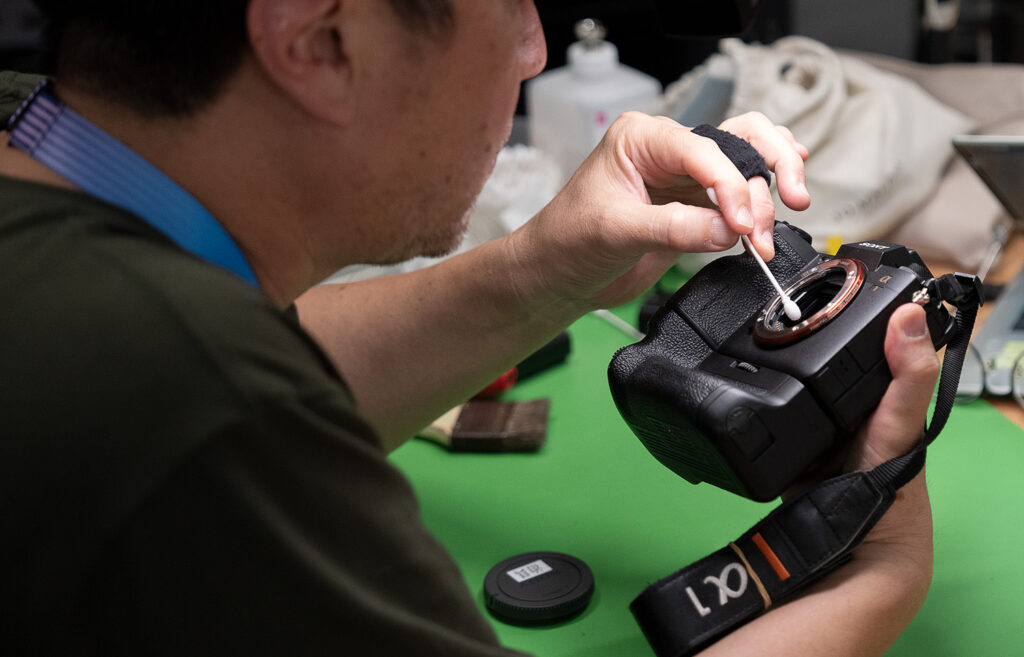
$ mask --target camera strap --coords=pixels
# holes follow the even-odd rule
[[[787,500],[732,543],[645,589],[629,607],[658,657],[681,657],[695,653],[850,561],[853,551],[893,503],[897,490],[915,477],[924,465],[927,446],[939,435],[951,412],[962,366],[981,299],[980,281],[972,275],[950,274],[928,281],[929,300],[947,301],[957,307],[955,325],[946,350],[934,413],[919,445],[906,454],[888,461],[871,470],[850,472],[824,481]]]

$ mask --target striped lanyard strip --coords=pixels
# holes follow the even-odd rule
[[[211,214],[192,196],[141,156],[62,104],[49,92],[49,81],[40,84],[12,117],[8,126],[11,146],[21,150],[91,195],[133,213],[167,236],[182,248],[207,261],[233,272],[254,287],[259,288],[258,280],[237,244]]]

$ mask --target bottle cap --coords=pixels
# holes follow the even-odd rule
[[[607,34],[607,30],[601,22],[592,18],[587,18],[577,22],[574,27],[575,35],[579,40],[570,46],[567,52],[567,60],[570,67],[574,72],[589,77],[593,77],[610,74],[614,70],[619,61],[617,48],[612,44],[604,40]]]
[[[598,47],[603,41],[607,34],[607,30],[601,22],[592,18],[587,18],[577,22],[574,27],[575,34],[578,40],[582,42],[586,48],[591,49]]]

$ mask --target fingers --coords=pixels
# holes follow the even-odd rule
[[[796,140],[791,131],[784,127],[775,125],[763,114],[753,112],[728,119],[721,124],[721,129],[730,131],[746,139],[761,153],[769,167],[775,172],[780,197],[785,204],[796,211],[806,209],[810,204],[810,197],[806,188],[803,160],[808,157],[808,150]]]
[[[697,186],[714,191],[721,215],[689,213],[693,226],[681,227],[679,218],[687,214],[677,206],[666,206],[665,211],[645,210],[646,214],[660,218],[650,232],[664,241],[648,243],[655,249],[675,248],[681,250],[721,250],[733,244],[738,235],[749,234],[754,247],[765,260],[774,256],[773,237],[775,210],[768,184],[760,177],[747,181],[714,141],[694,134],[688,129],[665,117],[650,117],[637,113],[626,113],[612,125],[599,148],[613,166],[608,169],[633,195],[646,201],[677,200],[700,203],[688,190],[684,195],[681,180],[690,188]],[[803,158],[806,152],[789,131],[772,125],[762,114],[749,114],[725,122],[723,126],[746,138],[763,153],[768,164],[777,169],[777,176],[789,182],[782,184],[784,200],[793,207],[806,207],[810,202],[803,184]],[[620,236],[635,245],[649,237],[636,234],[641,228]],[[646,215],[635,220],[648,220]]]
[[[760,176],[756,176],[748,181],[752,206],[755,218],[755,228],[751,234],[751,241],[763,259],[770,260],[774,257],[774,244],[773,239],[775,215],[775,205],[766,180]]]
[[[885,342],[885,356],[893,379],[879,405],[864,429],[850,465],[857,469],[866,469],[874,467],[885,461],[908,452],[922,436],[927,417],[927,412],[939,372],[939,366],[927,327],[924,309],[914,304],[906,304],[896,310],[890,319]]]
[[[774,228],[774,203],[766,180],[760,176],[756,176],[748,181],[748,186],[755,219],[755,229],[750,233],[753,246],[765,260],[771,260],[774,256],[773,232]],[[708,188],[707,193],[711,201],[717,206],[718,202],[717,194],[713,188]]]
[[[774,125],[761,113],[749,113],[723,122],[721,127],[748,140],[762,155],[770,168],[775,172],[781,199],[790,207],[800,210],[809,207],[810,198],[805,185],[803,161],[808,155],[807,149],[797,142],[792,132],[783,127]],[[772,235],[775,214],[773,201],[767,183],[763,178],[755,177],[749,181],[749,196],[755,225],[750,232],[752,243],[764,259],[769,260],[774,254]],[[722,201],[723,212],[728,216],[727,200],[716,187],[716,193]]]
[[[782,125],[776,125],[775,128],[787,138],[790,143],[799,154],[804,161],[809,157],[809,150],[804,145],[797,141],[795,136],[790,129]]]
[[[663,118],[654,119],[637,113],[626,113],[610,129],[605,141],[618,147],[648,185],[656,187],[662,184],[669,185],[682,176],[688,176],[705,188],[714,188],[717,194],[722,214],[735,233],[748,234],[755,229],[755,217],[752,209],[750,191],[746,180],[733,163],[712,140],[696,135],[673,121]]]
[[[715,252],[727,249],[735,245],[739,237],[720,212],[710,209],[673,202],[668,204],[651,206],[633,206],[622,210],[626,225],[635,228],[623,238],[629,243],[617,246],[645,251],[664,250],[669,249],[676,252]]]

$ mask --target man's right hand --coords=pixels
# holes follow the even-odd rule
[[[619,118],[562,191],[536,217],[508,240],[518,279],[513,281],[524,303],[548,307],[560,304],[578,314],[623,303],[650,288],[681,252],[722,251],[734,245],[741,234],[749,234],[756,248],[767,260],[773,256],[774,205],[766,182],[761,176],[746,181],[729,158],[723,154],[716,143],[667,118],[630,113]],[[775,173],[781,197],[789,207],[801,210],[811,202],[804,184],[803,160],[808,154],[787,129],[774,125],[763,115],[751,113],[725,121],[720,127],[748,140],[763,156]],[[714,188],[721,208],[710,208],[705,189]]]
[[[774,209],[766,182],[760,176],[748,183],[715,143],[670,120],[632,113],[620,118],[558,196],[519,231],[412,274],[377,278],[345,286],[318,286],[297,301],[303,322],[344,372],[363,413],[373,424],[388,447],[395,446],[453,406],[464,401],[592,309],[618,306],[650,288],[682,251],[723,251],[748,232],[764,257],[771,257]],[[761,115],[749,114],[724,122],[722,127],[750,141],[775,171],[783,200],[793,208],[805,208],[810,201],[802,185],[805,151],[784,128],[776,127]],[[709,208],[707,188],[714,188],[722,209]]]

